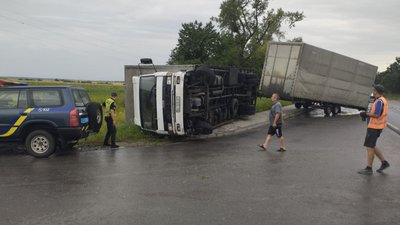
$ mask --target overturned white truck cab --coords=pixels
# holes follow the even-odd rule
[[[255,73],[240,71],[234,68],[225,67],[196,66],[191,70],[176,72],[156,72],[133,77],[134,115],[134,122],[144,130],[164,135],[185,135],[210,134],[214,128],[223,124],[241,115],[251,115],[255,113],[255,108],[258,79]]]

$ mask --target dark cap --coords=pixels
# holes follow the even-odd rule
[[[111,95],[111,97],[117,97],[117,93],[116,92],[112,92]]]
[[[384,86],[380,84],[374,84],[373,86],[376,91],[380,94],[383,94],[384,90]]]

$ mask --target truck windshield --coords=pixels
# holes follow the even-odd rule
[[[156,117],[157,119],[156,110],[156,77],[154,76],[149,76],[147,77],[141,77],[140,82],[140,108],[141,112],[140,112],[142,123],[142,125],[144,129],[155,130],[157,129],[157,124]]]

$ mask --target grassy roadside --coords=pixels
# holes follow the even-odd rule
[[[271,99],[266,97],[258,97],[256,103],[256,112],[260,112],[265,111],[271,109],[272,103]],[[282,107],[283,106],[285,106],[293,104],[291,101],[287,101],[281,100]]]
[[[76,86],[84,88],[88,93],[92,101],[101,103],[110,96],[111,92],[115,92],[119,95],[116,101],[117,107],[117,111],[116,115],[117,121],[117,142],[119,142],[156,143],[162,142],[163,141],[148,134],[143,133],[138,127],[132,124],[127,124],[125,121],[125,109],[124,98],[125,86],[121,83],[79,83],[75,82],[53,81],[26,81],[30,85],[35,86],[39,85],[42,86],[54,85],[61,86]],[[103,125],[100,131],[97,135],[93,135],[84,140],[80,140],[80,144],[87,145],[97,145],[102,144],[106,131],[106,125],[103,120]],[[270,98],[262,97],[258,97],[256,105],[256,112],[266,111],[271,108],[272,103]],[[281,101],[283,106],[292,104],[290,101]]]
[[[387,99],[392,100],[400,100],[400,94],[389,94],[385,97],[387,97]]]

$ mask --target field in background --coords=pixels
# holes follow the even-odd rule
[[[61,80],[56,81],[54,80],[42,80],[38,81],[28,80],[20,80],[18,81],[28,83],[28,85],[37,86],[58,85],[63,86],[76,86],[84,88],[88,93],[92,101],[101,103],[105,101],[105,99],[109,97],[112,92],[115,92],[119,95],[116,101],[117,107],[117,143],[122,141],[127,142],[159,142],[160,140],[144,133],[136,126],[125,122],[125,111],[124,96],[125,87],[122,82],[93,82],[87,81],[83,82],[75,81],[77,82]],[[96,144],[102,144],[106,131],[106,125],[103,120],[103,125],[100,131],[97,135],[93,135],[84,140],[80,140],[80,144],[89,144],[87,145]],[[256,111],[259,112],[269,110],[272,104],[270,98],[261,97],[257,98]],[[290,102],[286,101],[282,101],[282,106],[293,104]]]

